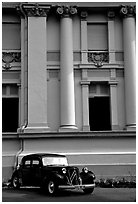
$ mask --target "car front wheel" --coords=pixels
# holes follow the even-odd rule
[[[94,190],[94,188],[86,188],[82,190],[85,192],[83,193],[87,194],[91,194]]]
[[[53,180],[49,180],[47,184],[47,190],[49,195],[54,195],[56,193],[57,189],[57,187],[54,181]]]
[[[20,188],[19,177],[16,175],[15,174],[12,178],[12,182],[11,183],[13,188],[18,189]]]

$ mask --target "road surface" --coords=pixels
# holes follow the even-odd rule
[[[20,190],[8,189],[3,189],[2,192],[2,202],[136,202],[136,188],[99,188],[97,187],[92,194],[88,195],[86,195],[80,190],[63,191],[59,192],[56,196],[52,197],[45,194],[39,189],[29,188],[21,188]]]

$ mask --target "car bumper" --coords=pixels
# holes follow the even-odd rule
[[[80,189],[93,188],[95,187],[95,184],[83,184],[79,185],[59,185],[58,188],[61,189],[77,189],[75,188]]]

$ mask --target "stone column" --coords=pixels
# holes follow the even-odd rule
[[[47,117],[47,62],[47,58],[46,60],[47,52],[47,47],[46,43],[47,35],[46,22],[47,18],[47,14],[50,8],[49,6],[43,6],[36,4],[23,4],[23,9],[28,18],[28,122],[27,126],[24,131],[25,132],[43,132],[48,130]]]
[[[61,123],[59,131],[70,131],[75,130],[77,129],[75,121],[75,102],[74,83],[74,79],[73,58],[73,41],[72,24],[72,20],[71,16],[77,13],[77,11],[75,7],[63,6],[59,6],[57,9],[57,13],[61,16],[60,21],[60,111]]]
[[[128,5],[130,6],[122,6],[120,11],[123,17],[123,29],[124,57],[124,67],[125,91],[126,119],[126,126],[127,130],[131,130],[136,128],[136,52],[135,48],[136,44],[135,29],[135,8],[136,7]]]

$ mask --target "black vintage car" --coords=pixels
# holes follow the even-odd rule
[[[89,171],[87,167],[84,167],[80,173],[78,168],[74,166],[69,166],[68,163],[66,156],[55,154],[37,153],[39,154],[31,154],[23,157],[21,162],[19,166],[14,170],[11,180],[12,187],[17,189],[21,186],[37,186],[41,187],[51,195],[56,193],[58,189],[74,189],[76,188],[81,189],[87,194],[92,193],[94,189],[95,183],[94,184],[95,177],[94,173],[90,171]]]

